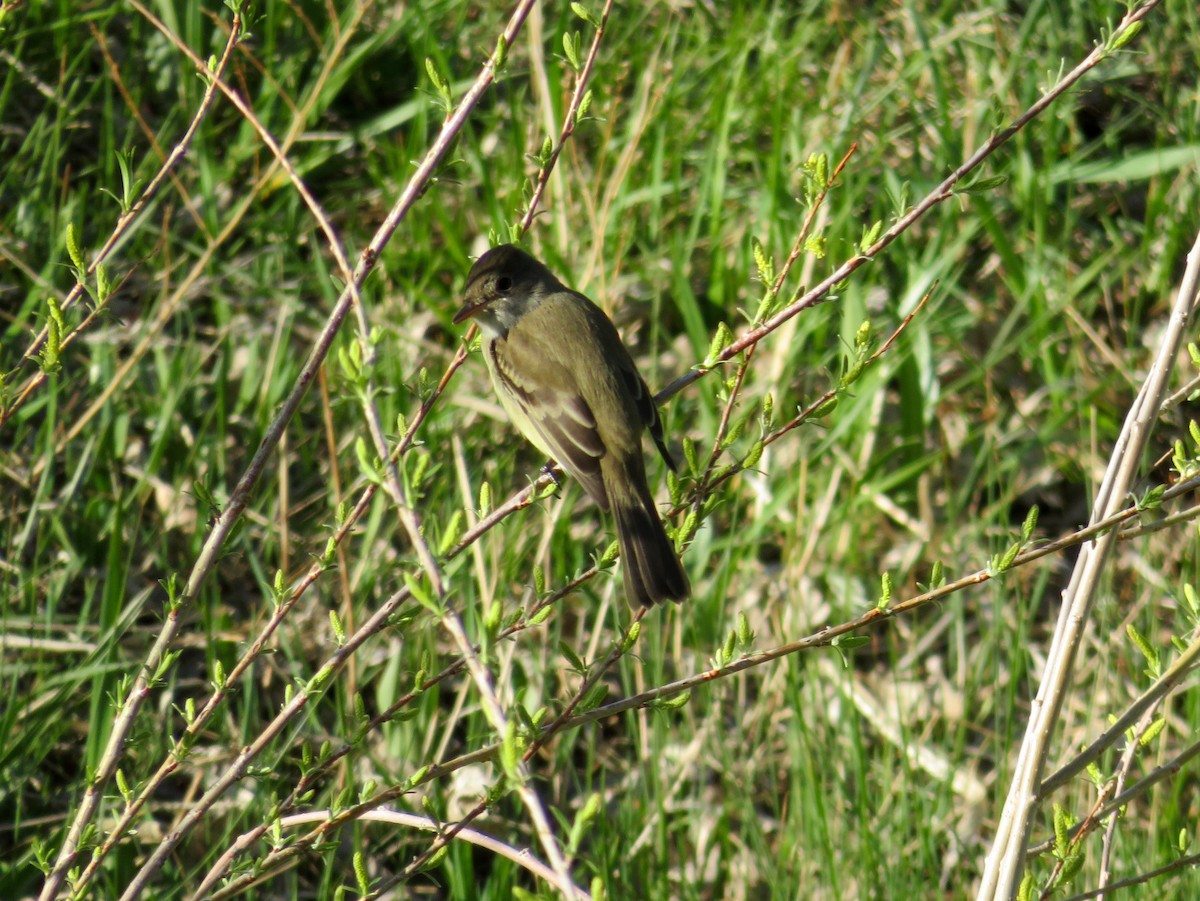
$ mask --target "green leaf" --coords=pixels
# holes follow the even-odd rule
[[[515,720],[510,719],[506,725],[505,733],[499,747],[499,756],[503,771],[510,782],[517,785],[521,782],[520,773],[520,765],[521,751],[519,745],[519,739]]]
[[[580,57],[580,50],[582,38],[579,32],[565,32],[562,41],[565,56],[569,65],[576,73],[581,69],[582,63]]]
[[[140,192],[143,180],[134,178],[134,166],[133,162],[134,152],[133,148],[126,148],[116,154],[122,181],[122,194],[119,200],[122,211],[128,213],[134,204],[136,195]],[[210,71],[215,71],[215,61],[210,59]]]
[[[1027,543],[1030,541],[1037,524],[1039,514],[1039,510],[1036,504],[1030,508],[1022,527],[1022,543]]]
[[[743,416],[736,419],[730,426],[726,433],[721,445],[723,449],[727,448],[734,444],[740,437],[745,427],[747,417]]]
[[[1185,601],[1193,617],[1200,616],[1200,597],[1194,587],[1189,583],[1185,583],[1183,587]]]
[[[718,323],[717,329],[711,340],[703,366],[707,368],[715,366],[721,353],[733,339],[733,334],[724,321]]]
[[[1140,746],[1145,747],[1150,747],[1158,737],[1165,727],[1166,723],[1165,718],[1161,717],[1153,721],[1139,739]]]
[[[586,90],[581,99],[576,113],[575,120],[576,125],[585,120],[592,104],[593,96],[591,89]]]
[[[436,871],[440,866],[444,858],[448,855],[449,851],[448,845],[442,845],[433,853],[425,864],[421,868],[422,871],[429,872]]]
[[[568,643],[564,641],[559,641],[559,651],[567,660],[570,669],[576,673],[586,678],[590,669],[583,660]]]
[[[641,622],[635,621],[630,626],[623,638],[620,645],[620,652],[623,654],[628,653],[637,642],[640,636],[641,628]]]
[[[1071,845],[1071,832],[1075,824],[1075,820],[1064,807],[1056,803],[1053,806],[1053,822],[1055,835],[1054,856],[1061,861],[1066,861],[1070,853]]]
[[[868,643],[871,639],[867,636],[850,634],[836,636],[829,645],[838,651],[845,669],[849,669],[850,663],[850,657],[847,652]]]
[[[366,480],[373,484],[379,484],[381,480],[379,469],[379,462],[370,451],[364,438],[360,435],[356,440],[354,445],[356,457],[361,473]]]
[[[406,586],[413,597],[424,608],[439,618],[443,617],[445,612],[440,604],[430,591],[423,577],[418,577],[406,572],[403,577]]]
[[[1161,663],[1160,654],[1138,630],[1133,624],[1129,623],[1126,628],[1127,635],[1142,654],[1148,665],[1147,674],[1156,679],[1160,672]]]
[[[1021,550],[1021,546],[1020,542],[1014,542],[1003,555],[994,555],[989,565],[989,574],[994,578],[1002,575],[1010,569]]]
[[[1064,862],[1058,878],[1055,882],[1055,887],[1064,887],[1069,885],[1080,872],[1086,859],[1082,846],[1077,846]]]
[[[760,281],[769,286],[773,284],[775,277],[775,266],[773,258],[768,254],[757,237],[752,237],[752,252]]]
[[[700,467],[696,450],[696,442],[690,437],[685,436],[683,440],[682,445],[685,461],[687,462],[690,473],[694,476],[700,475]]]
[[[869,250],[876,242],[882,232],[883,226],[882,221],[877,221],[868,227],[865,225],[859,243],[859,254],[866,254]]]
[[[686,705],[690,700],[691,694],[691,690],[685,690],[672,697],[656,699],[653,705],[656,709],[665,710],[672,710],[679,709]]]
[[[427,74],[436,91],[444,98],[448,96],[449,92],[449,87],[447,82],[437,68],[436,64],[431,57],[426,57],[425,62],[425,66]]]
[[[465,518],[463,511],[455,510],[452,514],[439,543],[438,556],[444,556],[456,544],[461,534]]]
[[[575,15],[582,19],[594,28],[598,30],[602,27],[601,21],[592,11],[582,4],[577,2],[572,2],[570,6]]]
[[[494,639],[499,633],[501,618],[503,610],[501,602],[495,598],[488,606],[484,618],[484,626],[486,634],[490,639]]]
[[[585,833],[602,809],[602,799],[599,793],[591,793],[576,816],[571,828],[568,843],[568,847],[572,855],[576,852]]]
[[[854,345],[858,359],[865,359],[871,345],[873,332],[871,324],[869,320],[864,320],[855,332]]]
[[[737,637],[736,632],[730,632],[726,639],[721,651],[722,659],[727,662],[733,659],[734,650],[735,650]]]
[[[739,611],[737,617],[736,631],[738,644],[739,648],[743,653],[752,646],[755,636],[755,634],[750,627],[748,619],[744,611]]]
[[[353,383],[360,383],[364,376],[363,359],[361,345],[356,341],[338,349],[338,362],[344,378]]]
[[[751,320],[752,323],[757,324],[764,322],[776,308],[778,299],[769,286],[764,291]]]
[[[64,318],[56,296],[50,295],[47,299],[47,319],[46,324],[47,336],[39,352],[39,365],[41,370],[48,374],[61,370],[61,357],[62,341],[67,331]]]
[[[115,774],[115,779],[118,790],[122,797],[127,803],[131,801],[133,794],[129,786],[124,773],[122,769],[118,768]]]
[[[586,712],[594,709],[602,703],[607,695],[609,689],[606,683],[602,682],[598,682],[591,687],[580,702],[577,708],[579,712]]]
[[[361,850],[356,850],[353,855],[353,865],[358,891],[360,895],[365,895],[370,893],[371,889],[371,880],[367,870],[366,857]]]
[[[1142,496],[1137,499],[1137,508],[1139,512],[1145,512],[1160,509],[1162,504],[1167,485],[1157,485],[1146,491]]]
[[[1123,48],[1139,34],[1144,25],[1144,20],[1139,20],[1129,24],[1129,25],[1114,34],[1107,44],[1110,51],[1115,51]]]
[[[810,414],[810,418],[819,418],[831,414],[838,406],[840,402],[839,396],[835,395],[820,403]]]
[[[66,244],[68,254],[73,264],[77,280],[81,285],[86,277],[86,263],[84,259],[79,241],[78,231],[74,223],[68,223],[65,230]]]
[[[945,583],[944,567],[940,560],[934,562],[930,582],[931,587],[935,589],[942,587]]]
[[[1007,175],[996,175],[994,176],[980,177],[960,186],[956,189],[958,193],[970,195],[986,193],[1004,185],[1010,180]]]

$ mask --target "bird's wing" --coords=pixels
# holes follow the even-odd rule
[[[625,363],[620,370],[630,396],[634,399],[641,421],[650,432],[656,446],[665,462],[672,471],[676,471],[677,467],[665,444],[662,421],[653,396],[649,388],[637,370],[635,365],[626,352]]]
[[[508,344],[521,341],[515,328],[507,337],[494,340],[487,351],[497,386],[511,401],[510,413],[517,420],[516,424],[535,445],[552,456],[571,476],[578,480],[596,503],[606,510],[609,505],[603,481],[600,462],[606,451],[593,413],[568,370],[550,356],[540,355],[534,372],[528,366],[514,367],[512,363],[513,349]]]

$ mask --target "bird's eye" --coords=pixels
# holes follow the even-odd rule
[[[500,276],[496,281],[495,285],[497,290],[502,293],[507,293],[512,287],[512,279],[507,276]]]

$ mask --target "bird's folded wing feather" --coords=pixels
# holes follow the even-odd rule
[[[567,368],[543,354],[534,369],[513,366],[508,342],[502,339],[494,342],[490,350],[493,370],[514,401],[525,414],[529,423],[560,465],[580,483],[597,504],[607,510],[609,505],[602,477],[600,462],[605,453],[605,446],[599,433],[594,415]]]

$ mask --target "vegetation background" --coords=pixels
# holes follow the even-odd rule
[[[513,41],[497,46],[512,9],[501,3],[259,2],[241,11],[214,2],[4,2],[0,19],[0,898],[36,897],[55,865],[83,897],[192,898],[209,874],[237,897],[551,897],[568,878],[591,897],[667,899],[969,897],[980,884],[1096,487],[1162,337],[1200,217],[1200,15],[1194,2],[1156,4],[1130,43],[1113,38],[1126,7],[1114,2],[615,4],[599,32],[602,2],[536,4]],[[502,418],[479,360],[450,321],[472,256],[518,230],[543,185],[526,245],[611,313],[655,388],[694,372],[663,408],[681,476],[650,471],[664,510],[669,496],[695,597],[633,623],[612,570],[611,527],[573,485],[530,487],[543,463]],[[1188,392],[1198,366],[1183,353],[1141,465],[1134,509],[1166,526],[1123,539],[1109,558],[1044,766],[1047,775],[1096,738],[1195,643],[1197,543],[1187,492],[1163,502],[1156,489],[1193,475],[1200,448]],[[1039,798],[1023,892],[1060,898],[1126,878],[1155,898],[1196,898],[1199,692],[1186,675],[1083,773]],[[347,277],[331,252],[330,233],[356,261],[488,60],[506,57],[361,283],[361,311],[328,328]],[[1099,44],[1106,57],[884,247],[860,253]],[[294,168],[283,171],[262,131],[214,87],[213,70],[242,98]],[[752,346],[715,358],[767,316],[795,309]],[[849,260],[854,271],[815,303],[793,302]],[[487,806],[462,835],[435,834],[483,801]],[[325,332],[334,336],[325,365],[303,369]],[[1115,813],[1098,804],[1153,774]],[[143,208],[138,199],[170,159],[169,175]],[[395,471],[380,463],[379,439],[399,449]],[[897,606],[947,582],[935,602]],[[59,857],[71,824],[79,856]]]

